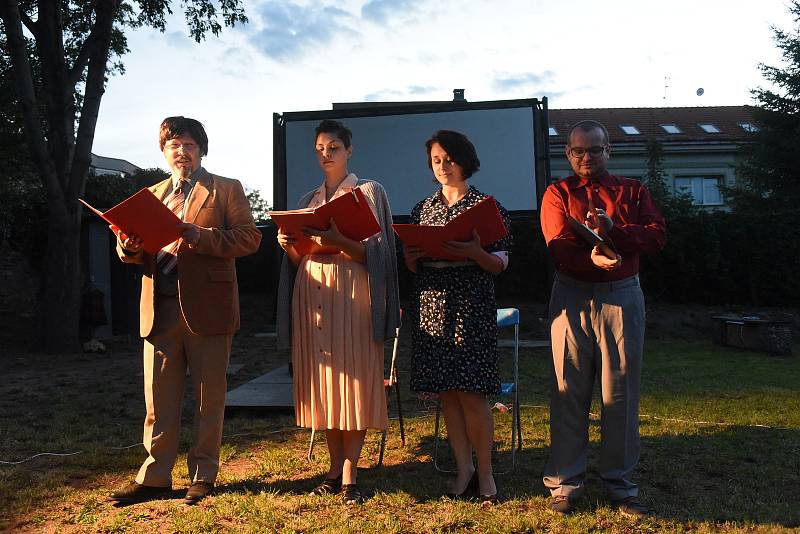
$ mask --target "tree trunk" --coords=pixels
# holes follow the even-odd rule
[[[81,295],[80,228],[80,213],[77,205],[71,209],[62,202],[57,205],[51,203],[48,220],[48,239],[39,297],[39,319],[41,348],[48,353],[65,352],[75,352],[80,350],[79,330]]]

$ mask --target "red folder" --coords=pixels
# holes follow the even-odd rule
[[[318,207],[294,210],[268,212],[271,218],[285,234],[292,234],[297,240],[294,246],[295,250],[301,255],[314,254],[336,254],[342,251],[334,247],[325,247],[316,243],[303,233],[302,228],[307,227],[323,230],[330,228],[330,219],[334,220],[339,231],[345,236],[356,241],[364,240],[380,232],[381,228],[362,191],[358,188],[354,188],[349,194],[344,194]]]
[[[473,229],[477,230],[482,247],[486,247],[507,235],[507,230],[494,198],[489,196],[457,216],[443,226],[431,225],[401,224],[393,224],[392,227],[404,244],[423,249],[429,258],[452,260],[463,260],[464,258],[449,254],[442,249],[442,244],[447,241],[471,241]]]
[[[134,235],[142,239],[142,248],[150,254],[155,254],[166,245],[178,239],[181,235],[177,227],[182,221],[146,187],[105,212],[101,212],[93,207],[83,200],[78,199],[93,212],[127,235]]]

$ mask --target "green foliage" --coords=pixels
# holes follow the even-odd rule
[[[160,168],[155,167],[151,168],[140,169],[134,173],[133,178],[137,190],[157,184],[170,176],[169,172]]]
[[[793,0],[788,8],[793,17],[795,28],[789,32],[773,27],[775,44],[781,52],[784,65],[779,67],[761,64],[760,69],[765,79],[773,88],[756,88],[752,92],[756,105],[752,113],[759,130],[752,134],[752,142],[742,147],[743,158],[737,170],[737,181],[734,186],[723,188],[723,192],[734,213],[732,237],[738,245],[735,256],[746,268],[742,281],[753,303],[796,303],[800,295],[800,280],[796,275],[797,260],[800,256],[800,243],[794,219],[800,200],[800,172],[797,165],[796,155],[800,141],[800,1]]]
[[[261,196],[261,191],[257,189],[247,190],[246,196],[250,204],[251,210],[256,223],[260,225],[265,224],[269,221],[269,217],[268,213],[270,208],[268,201]]]
[[[716,286],[709,281],[720,268],[719,236],[713,223],[714,214],[702,210],[693,205],[691,195],[673,193],[668,186],[663,167],[663,147],[657,139],[647,139],[647,170],[643,180],[667,222],[667,245],[658,255],[641,257],[643,285],[649,296],[673,302],[714,302],[716,295],[712,292]]]

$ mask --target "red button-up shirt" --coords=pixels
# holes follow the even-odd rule
[[[607,282],[619,280],[637,274],[639,270],[639,253],[655,253],[663,248],[666,241],[665,222],[646,187],[639,181],[606,173],[593,182],[574,175],[549,185],[543,197],[540,212],[542,230],[550,253],[559,272],[576,279],[588,282]],[[572,232],[567,222],[567,214],[583,223],[589,208],[588,187],[592,188],[591,197],[595,207],[604,209],[614,223],[609,236],[622,257],[622,264],[617,270],[607,271],[595,267],[590,258],[592,246]]]

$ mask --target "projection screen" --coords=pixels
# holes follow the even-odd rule
[[[348,169],[360,178],[379,181],[387,191],[394,215],[408,215],[417,202],[433,193],[438,187],[427,164],[425,143],[436,130],[449,129],[465,133],[474,144],[481,162],[481,169],[468,182],[484,192],[493,195],[510,211],[531,211],[537,209],[537,179],[544,180],[544,176],[537,176],[536,131],[543,126],[537,123],[536,99],[472,103],[469,107],[440,104],[441,110],[434,108],[411,112],[396,106],[389,108],[363,108],[356,111],[352,108],[317,112],[292,112],[278,115],[284,127],[285,154],[274,154],[285,166],[285,183],[276,184],[284,178],[276,171],[275,206],[286,203],[286,208],[294,209],[301,195],[321,185],[323,177],[314,152],[314,129],[323,118],[332,118],[343,121],[353,132],[353,153]],[[276,142],[276,152],[282,149]]]

